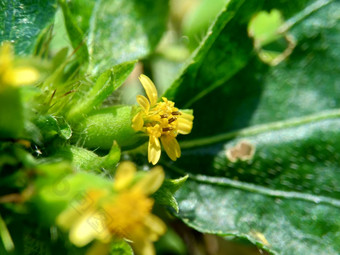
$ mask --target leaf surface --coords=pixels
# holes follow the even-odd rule
[[[111,67],[111,66],[125,62],[143,58],[149,54],[154,50],[162,35],[166,27],[168,8],[168,0],[156,1],[141,1],[135,0],[131,1],[115,0],[102,0],[96,2],[92,12],[89,29],[88,40],[88,46],[90,57],[90,70],[96,73]]]
[[[247,42],[251,41],[246,32],[246,25],[236,26],[242,22],[234,19],[245,9],[240,7],[215,40],[207,55],[187,67],[177,81],[179,85],[172,87],[165,93],[181,105],[193,107],[195,117],[193,131],[181,141],[182,157],[175,163],[165,163],[169,170],[182,176],[189,173],[188,181],[175,195],[179,205],[179,217],[190,226],[202,232],[230,236],[243,237],[274,254],[340,254],[339,216],[340,204],[339,128],[340,124],[339,82],[340,66],[339,32],[340,4],[335,1],[311,1],[295,7],[289,4],[285,7],[280,0],[276,3],[256,3],[257,8],[252,8],[253,14],[261,10],[279,9],[286,20],[283,26],[287,33],[294,38],[296,44],[292,54],[277,66],[269,66],[259,60]],[[229,37],[228,42],[223,46],[224,31],[237,29],[239,36]],[[227,52],[232,42],[238,52],[232,57],[221,52]],[[242,50],[248,58],[240,62]],[[251,10],[252,4],[250,0],[247,10]],[[189,82],[188,87],[183,86],[183,81]],[[231,1],[226,11],[231,11]],[[236,68],[236,63],[243,63]]]
[[[0,2],[0,42],[7,41],[14,43],[16,53],[20,55],[32,52],[36,41],[41,31],[50,23],[51,23],[54,16],[57,4],[56,6],[56,0],[34,1],[5,0]]]

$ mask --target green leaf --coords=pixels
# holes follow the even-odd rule
[[[278,9],[285,15],[286,20],[282,27],[295,39],[296,45],[292,54],[277,66],[271,67],[262,62],[255,56],[249,57],[243,68],[231,77],[221,81],[221,86],[210,93],[198,98],[192,105],[195,117],[193,131],[181,142],[182,156],[175,164],[166,164],[169,169],[182,175],[189,174],[187,182],[175,195],[179,205],[179,217],[190,226],[202,232],[245,238],[274,254],[288,255],[293,254],[339,254],[340,248],[339,221],[340,207],[340,177],[339,155],[340,98],[339,94],[340,64],[339,46],[340,24],[339,19],[340,3],[335,1],[310,1],[304,8],[288,19],[289,15],[294,13],[292,4],[283,9],[280,2],[276,7],[273,1],[269,7]],[[198,75],[202,80],[196,80],[199,86],[216,77],[219,71],[214,71],[211,62],[202,63]],[[244,27],[238,33],[243,36],[232,38],[235,46],[242,47],[242,41],[249,40]],[[211,69],[211,75],[207,77],[202,75]],[[228,71],[225,64],[217,69]],[[262,9],[270,10],[266,3]],[[180,99],[183,92],[177,92]],[[220,44],[220,52],[225,48]]]
[[[74,49],[76,53],[80,63],[84,64],[89,61],[89,56],[87,46],[85,40],[83,31],[80,29],[73,17],[71,12],[66,3],[65,0],[59,0],[59,3],[62,8],[64,17],[64,21],[68,35],[71,41],[73,49]]]
[[[228,1],[226,5],[210,28],[209,28],[205,37],[191,57],[187,62],[187,64],[180,75],[165,93],[164,96],[175,101],[177,106],[181,108],[188,108],[197,100],[221,85],[238,71],[245,66],[252,54],[252,41],[247,37],[246,23],[252,14],[261,7],[261,4],[248,3],[242,0],[240,1]],[[248,6],[237,12],[244,5]],[[234,22],[240,20],[240,23]]]
[[[184,176],[184,177],[172,180],[170,179],[165,179],[162,185],[158,191],[157,189],[157,192],[153,194],[153,197],[158,204],[168,206],[172,208],[178,213],[179,209],[178,204],[174,196],[174,193],[183,186],[188,177],[188,175]]]
[[[252,19],[249,24],[248,29],[249,33],[255,38],[255,44],[259,46],[259,47],[267,44],[271,42],[276,40],[280,36],[277,31],[283,23],[281,13],[277,10],[273,9],[270,13],[265,12],[261,12],[257,14]]]
[[[339,57],[336,53],[339,49],[337,38],[339,27],[336,22],[339,18],[335,15],[330,6],[334,5],[336,10],[337,5],[333,3],[328,5],[313,5],[305,8],[309,10],[318,7],[311,16],[305,9],[287,21],[285,25],[304,14],[304,20],[294,24],[289,32],[295,39],[297,44],[294,51],[287,60],[275,67],[269,67],[254,56],[243,69],[231,79],[223,83],[221,87],[192,105],[195,118],[192,133],[184,138],[191,139],[198,137],[206,137],[236,130],[255,125],[313,114],[325,110],[340,108],[339,102],[340,98],[338,91],[339,69]],[[316,22],[320,25],[315,26]]]
[[[338,132],[340,112],[336,111],[333,115],[329,113],[321,116],[298,122],[274,123],[262,129],[250,128],[234,134],[235,138],[228,142],[183,151],[186,157],[181,164],[180,169],[186,169],[192,173],[187,182],[176,194],[180,210],[179,216],[187,223],[199,231],[224,235],[233,235],[247,238],[260,246],[265,245],[267,249],[276,254],[308,254],[312,251],[319,255],[326,250],[328,254],[335,254],[340,248],[338,230],[340,226],[340,222],[337,216],[340,212],[340,200],[339,157]],[[254,156],[247,160],[238,159],[235,163],[226,154],[241,141],[245,141],[255,148]],[[259,235],[255,233],[261,233],[267,241],[257,239]],[[172,169],[183,174],[177,167]]]
[[[39,128],[41,133],[44,138],[45,141],[48,141],[57,135],[62,138],[66,140],[70,139],[72,134],[72,131],[69,125],[62,117],[56,118],[50,115],[45,115],[47,116],[40,115],[35,122],[35,123]]]
[[[131,247],[127,242],[122,240],[123,241],[116,241],[112,243],[110,251],[110,254],[115,255],[133,255],[134,253]]]
[[[14,250],[14,244],[12,239],[5,222],[1,216],[0,214],[0,227],[1,225],[0,232],[0,237],[3,245],[6,251],[6,252],[10,252]]]
[[[107,150],[111,148],[113,141],[117,142],[119,146],[124,148],[124,149],[132,147],[133,148],[142,141],[145,141],[145,136],[136,133],[132,128],[132,124],[131,120],[134,115],[133,107],[129,106],[113,106],[94,111],[81,121],[78,124],[75,128],[75,133],[73,137],[74,142],[88,148],[97,149],[102,149]]]
[[[37,217],[40,223],[50,226],[55,223],[55,218],[64,210],[69,206],[75,206],[71,203],[79,203],[84,197],[86,191],[90,189],[106,189],[110,190],[112,186],[112,181],[90,173],[80,172],[71,174],[72,169],[70,165],[64,162],[41,165],[35,169],[38,177],[35,181],[35,193],[30,201],[33,205],[37,213]]]
[[[208,30],[204,38],[189,60],[179,76],[164,94],[165,97],[176,102],[176,106],[183,108],[191,108],[192,104],[221,86],[243,68],[245,67],[255,53],[253,45],[252,39],[248,37],[247,27],[249,22],[254,15],[263,9],[267,9],[276,8],[284,14],[286,19],[289,18],[296,12],[303,8],[305,1],[300,1],[296,6],[286,1],[276,1],[276,5],[268,1],[242,1],[228,1],[225,7]],[[310,15],[308,13],[325,5],[332,0],[326,1],[318,1],[301,15],[302,17]],[[283,26],[282,31],[287,31]]]
[[[64,118],[58,118],[58,125],[59,129],[58,132],[59,136],[66,140],[70,139],[72,135],[72,130],[70,126],[65,120]]]
[[[68,53],[68,48],[66,47],[61,49],[55,54],[55,55],[52,60],[52,70],[56,70],[59,66],[63,65],[63,64],[68,61],[66,60]]]
[[[52,0],[38,1],[40,2],[33,1],[5,0],[0,3],[0,43],[4,41],[10,41],[14,43],[16,54],[27,54],[33,51],[34,45],[40,33],[52,20],[54,16],[56,8],[56,1]]]
[[[110,94],[121,86],[128,76],[132,71],[135,65],[136,61],[132,61],[117,65],[101,74],[96,81],[95,85],[84,95],[81,95],[80,97],[73,106],[67,116],[67,119],[72,122],[76,122],[101,104]]]
[[[18,138],[22,132],[24,127],[24,118],[22,100],[19,89],[15,88],[4,88],[0,93],[0,138]]]
[[[156,252],[156,254],[164,254],[183,255],[188,254],[187,248],[185,244],[183,239],[179,236],[178,232],[176,233],[173,229],[168,227],[166,233],[162,236],[160,238],[155,244]]]
[[[88,38],[88,45],[90,56],[90,71],[98,73],[114,65],[133,60],[142,58],[148,55],[154,50],[162,35],[166,27],[168,8],[168,0],[156,1],[148,0],[144,1],[132,0],[134,1],[114,0],[102,0],[96,2],[92,13]]]
[[[110,171],[112,174],[112,171],[116,166],[120,159],[120,149],[118,145],[114,142],[111,149],[107,155],[101,157],[92,151],[87,150],[87,149],[75,146],[69,146],[62,149],[57,152],[53,157],[60,157],[71,161],[74,168],[78,170],[83,170],[91,172],[96,172],[101,173],[105,170],[106,171]]]
[[[183,33],[189,37],[189,43],[191,47],[195,46],[196,48],[200,42],[196,39],[201,37],[203,32],[205,33],[209,26],[211,22],[225,5],[227,0],[217,0],[213,1],[207,0],[203,0],[196,3],[198,5],[193,7],[195,8],[190,8],[189,13],[184,16],[182,27]],[[195,2],[192,4],[195,5]]]
[[[70,11],[73,17],[81,30],[86,34],[88,33],[90,24],[90,21],[94,6],[96,2],[95,0],[88,0],[84,6],[84,4],[83,0],[73,0],[71,1],[67,1],[67,4]]]

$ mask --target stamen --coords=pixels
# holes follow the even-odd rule
[[[173,117],[168,120],[168,124],[169,124],[177,120],[177,118],[175,117]]]
[[[173,130],[173,128],[171,127],[166,127],[168,128],[163,128],[162,131],[165,132]]]
[[[164,114],[159,116],[162,118],[168,118],[168,114]]]
[[[172,112],[172,115],[181,115],[181,112],[179,111],[174,111],[176,112]]]

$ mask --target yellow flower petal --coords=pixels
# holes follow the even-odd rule
[[[159,161],[161,153],[161,149],[159,139],[156,137],[152,135],[149,136],[148,153],[148,161],[154,165]]]
[[[178,120],[178,133],[183,134],[189,134],[191,132],[193,124],[192,120],[189,120],[185,118],[179,117]]]
[[[180,117],[187,120],[192,121],[193,121],[194,117],[192,114],[184,113],[186,112],[181,111],[181,116]]]
[[[165,148],[166,152],[172,160],[176,160],[182,154],[178,143],[176,139],[173,139],[179,134],[188,134],[192,131],[194,117],[193,116],[192,111],[186,110],[180,111],[175,105],[175,103],[162,96],[162,101],[157,103],[157,91],[152,81],[146,75],[140,75],[139,78],[146,92],[148,98],[141,96],[137,96],[137,100],[142,109],[140,115],[136,115],[133,119],[133,128],[136,130],[145,132],[149,136],[148,159],[152,164],[156,164],[160,157],[159,138],[160,138]]]
[[[149,228],[150,229],[150,233],[148,239],[152,241],[157,241],[159,237],[159,236],[164,234],[166,230],[166,226],[163,221],[156,216],[151,214],[145,219],[145,226]]]
[[[159,166],[152,168],[140,181],[136,183],[133,187],[134,190],[138,190],[144,194],[147,195],[154,193],[162,184],[164,180],[165,176],[163,169]]]
[[[134,117],[132,120],[132,127],[135,131],[139,131],[142,130],[144,123],[143,117],[143,113],[142,112],[138,112]]]
[[[154,125],[156,126],[151,127],[147,127],[146,129],[147,133],[151,136],[153,136],[157,138],[161,136],[162,134],[162,129],[160,125],[158,124]]]
[[[136,98],[138,103],[145,112],[148,112],[150,108],[150,104],[147,98],[141,95],[137,95],[137,97]]]
[[[152,208],[154,200],[148,196],[156,191],[163,183],[165,176],[163,169],[160,167],[155,167],[145,174],[140,178],[136,178],[133,186],[128,186],[135,177],[136,168],[134,164],[130,162],[122,162],[118,168],[116,173],[114,186],[115,190],[108,191],[107,189],[89,190],[86,193],[86,199],[92,202],[85,208],[78,206],[76,207],[72,206],[58,217],[58,223],[69,230],[69,238],[72,243],[79,247],[85,246],[94,240],[99,240],[88,251],[88,255],[95,254],[106,254],[108,245],[115,238],[120,239],[131,240],[133,246],[137,254],[146,255],[156,254],[152,242],[157,240],[165,231],[166,227],[164,223],[157,217],[152,214]],[[160,147],[160,140],[156,137],[152,136],[155,139],[150,144]],[[127,187],[124,189],[119,189],[122,187]]]
[[[110,237],[109,231],[107,229],[105,220],[106,220],[104,211],[90,211],[81,217],[76,224],[74,224],[70,230],[69,237],[71,242],[77,246],[81,247],[88,244],[94,239],[98,239],[107,242],[109,241]]]
[[[20,67],[14,67],[13,64],[14,56],[11,44],[9,43],[4,43],[0,49],[0,82],[7,85],[18,86],[31,84],[38,80],[39,75],[38,71],[34,68],[30,67],[18,66]]]
[[[134,177],[136,172],[136,168],[134,164],[132,162],[126,161],[121,163],[120,164],[116,171],[114,185],[115,190],[121,190],[125,188],[130,184]]]
[[[153,245],[150,241],[143,239],[145,240],[141,240],[133,242],[132,245],[136,254],[137,255],[155,255],[155,250]]]
[[[56,221],[57,223],[61,228],[68,229],[73,225],[75,220],[80,216],[79,211],[78,211],[73,207],[69,207],[58,216]]]
[[[174,161],[181,156],[181,150],[176,138],[169,136],[162,136],[161,139],[162,144],[168,156]]]
[[[5,83],[10,84],[14,86],[26,85],[31,84],[37,81],[39,77],[39,74],[37,70],[33,68],[27,67],[18,67],[14,69],[13,68],[10,72],[6,72],[6,74],[3,78],[3,79]]]
[[[151,106],[155,105],[157,102],[158,96],[156,88],[154,84],[147,76],[142,74],[143,75],[140,75],[139,79],[143,86],[151,104]]]

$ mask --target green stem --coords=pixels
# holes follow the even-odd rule
[[[243,137],[256,135],[260,133],[277,130],[288,128],[310,123],[319,121],[327,119],[340,118],[340,109],[335,110],[331,110],[316,114],[302,117],[303,118],[293,118],[288,120],[275,122],[267,124],[259,125],[234,131],[213,136],[200,138],[188,141],[181,142],[180,145],[182,149],[186,149],[204,146],[224,141],[232,139],[238,137]]]
[[[3,219],[0,214],[0,236],[3,242],[3,244],[7,252],[13,251],[14,249],[14,244],[9,232],[5,223]]]

